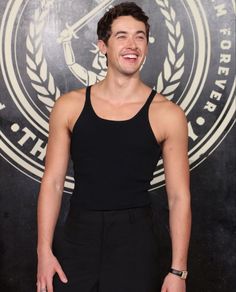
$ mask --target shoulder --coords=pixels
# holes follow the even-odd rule
[[[170,123],[184,121],[186,122],[186,117],[184,112],[182,108],[162,95],[158,93],[157,93],[153,101],[153,111],[158,114],[159,117],[166,123]]]
[[[66,109],[72,107],[76,104],[77,105],[84,102],[85,97],[85,93],[86,89],[84,88],[80,89],[78,89],[70,91],[71,92],[66,93],[59,97],[55,103],[53,110],[54,108],[54,110],[60,108],[58,109],[62,108]]]
[[[63,123],[70,125],[71,120],[73,120],[75,116],[79,114],[82,110],[84,105],[85,99],[86,88],[81,88],[83,89],[76,89],[64,94],[57,99],[52,110],[50,117],[50,119],[59,120]]]
[[[157,136],[160,139],[158,140],[163,142],[165,140],[169,137],[177,134],[178,133],[183,132],[186,136],[187,128],[187,120],[184,112],[180,106],[169,100],[165,97],[158,93],[157,93],[152,102],[150,109],[150,119]]]

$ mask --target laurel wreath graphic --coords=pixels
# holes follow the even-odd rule
[[[181,29],[180,22],[176,20],[176,14],[172,6],[170,5],[168,0],[156,0],[156,2],[160,7],[161,12],[165,19],[165,23],[167,27],[168,31],[168,46],[167,50],[168,54],[165,59],[163,71],[158,75],[156,88],[158,92],[165,96],[169,99],[172,99],[174,95],[174,92],[180,84],[180,80],[184,72],[184,55],[183,51],[184,45],[184,38],[182,32],[181,34]]]
[[[60,96],[60,92],[59,88],[55,84],[54,78],[50,72],[49,72],[47,63],[45,58],[43,55],[42,36],[42,32],[44,25],[45,19],[48,15],[50,7],[53,4],[54,0],[41,0],[41,7],[35,10],[33,20],[30,24],[29,29],[29,33],[26,39],[26,43],[27,53],[26,55],[27,73],[31,81],[31,84],[37,93],[38,98],[46,107],[48,111],[51,111],[56,99]]]
[[[38,98],[46,107],[50,112],[55,102],[60,95],[60,90],[55,84],[52,74],[49,72],[46,60],[43,54],[42,37],[42,31],[44,26],[45,18],[48,16],[49,10],[55,0],[40,0],[41,7],[37,9],[34,14],[33,20],[30,24],[29,31],[26,41],[27,54],[26,55],[27,73],[31,81],[31,85],[35,89]],[[165,23],[168,30],[168,46],[167,50],[168,54],[165,59],[164,64],[163,71],[158,75],[156,88],[158,92],[170,99],[174,96],[174,92],[180,84],[180,80],[184,72],[184,55],[183,51],[184,45],[184,38],[181,29],[180,22],[176,20],[176,14],[173,8],[169,3],[169,0],[156,0],[156,2],[160,7],[161,12],[165,19]]]

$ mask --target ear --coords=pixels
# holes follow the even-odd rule
[[[103,40],[98,40],[97,45],[99,49],[102,54],[106,55],[107,51],[107,47]]]

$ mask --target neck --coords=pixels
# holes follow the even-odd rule
[[[104,97],[104,94],[113,99],[113,100],[122,101],[128,98],[131,98],[134,94],[139,92],[143,90],[146,86],[141,80],[140,77],[139,72],[136,73],[132,75],[128,75],[126,76],[123,74],[112,74],[112,73],[108,71],[105,79],[98,84],[102,91]]]

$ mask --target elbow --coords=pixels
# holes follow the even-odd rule
[[[168,205],[170,210],[176,207],[177,208],[181,208],[186,207],[184,208],[190,209],[191,207],[191,195],[189,190],[182,190],[168,195]]]
[[[49,190],[54,193],[62,193],[64,189],[64,179],[60,179],[60,178],[49,175],[46,173],[44,173],[41,183],[41,189],[48,190]]]

